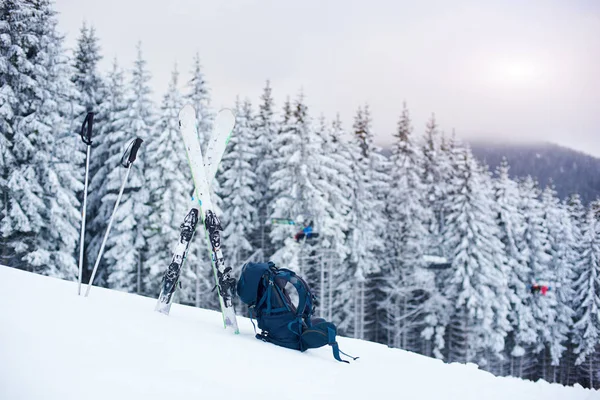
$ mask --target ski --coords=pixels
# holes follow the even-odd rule
[[[210,187],[207,173],[212,170],[217,171],[217,164],[213,161],[214,155],[205,157],[210,164],[205,164],[195,124],[196,119],[193,107],[187,105],[179,112],[179,123],[184,142],[189,163],[195,185],[195,192],[200,208],[200,213],[204,225],[208,248],[211,255],[211,261],[221,308],[225,328],[231,327],[235,334],[239,333],[233,302],[236,281],[232,276],[232,267],[226,267],[221,248],[221,235],[222,227],[219,219],[215,213],[210,194]],[[216,119],[214,132],[226,131],[231,132],[235,122],[235,116],[230,111],[223,113],[224,117]]]
[[[164,274],[161,284],[161,290],[154,310],[169,315],[171,307],[183,265],[187,256],[188,250],[196,229],[199,218],[199,209],[195,207],[196,201],[192,198],[192,206],[180,227],[181,231],[180,236],[174,250],[172,260]],[[230,137],[235,118],[230,110],[225,109],[218,113],[215,122],[215,128],[209,140],[206,152],[212,156],[207,158],[205,164],[206,178],[211,183],[214,179],[219,165]]]
[[[174,251],[172,260],[167,269],[161,283],[161,291],[158,298],[155,310],[167,315],[169,314],[173,299],[183,264],[187,255],[189,247],[196,229],[199,218],[199,211],[195,208],[191,208],[180,227],[181,230],[179,239]]]

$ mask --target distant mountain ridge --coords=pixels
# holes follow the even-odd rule
[[[600,159],[572,149],[550,143],[512,144],[504,144],[472,140],[467,142],[471,147],[474,155],[481,161],[486,163],[493,172],[505,156],[509,164],[511,177],[523,177],[530,175],[536,179],[542,188],[552,182],[557,190],[559,197],[563,199],[574,193],[579,193],[584,204],[600,198]]]
[[[530,175],[537,180],[542,188],[552,182],[560,198],[564,199],[574,193],[578,193],[585,204],[600,198],[600,159],[578,151],[551,143],[501,143],[478,140],[464,140],[470,146],[476,158],[490,167],[490,171],[494,172],[505,156],[510,166],[510,177],[515,178],[521,178]],[[391,147],[387,147],[381,152],[387,156],[391,155]]]

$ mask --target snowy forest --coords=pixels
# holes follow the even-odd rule
[[[218,175],[212,185],[224,227],[224,255],[237,272],[245,261],[271,260],[304,276],[318,299],[317,313],[335,323],[343,335],[377,342],[450,362],[473,363],[495,374],[600,388],[600,199],[585,205],[576,193],[562,201],[552,186],[541,187],[531,178],[511,180],[507,161],[492,172],[474,158],[470,148],[442,129],[433,115],[425,127],[413,127],[408,106],[400,103],[392,155],[385,158],[375,143],[369,104],[359,105],[352,122],[307,109],[305,93],[295,93],[282,104],[275,104],[268,80],[259,99],[231,99],[237,122]],[[179,236],[179,227],[189,208],[193,185],[177,121],[178,110],[186,103],[195,106],[199,134],[206,143],[216,111],[211,104],[210,77],[204,76],[199,54],[192,65],[174,67],[168,89],[159,105],[153,102],[152,78],[140,43],[134,65],[122,66],[115,59],[109,71],[101,71],[102,48],[93,26],[82,25],[75,49],[66,49],[51,0],[3,0],[0,7],[0,264],[62,279],[77,280],[86,148],[78,134],[87,111],[96,111],[90,166],[83,282],[88,280],[125,172],[118,163],[128,143],[137,136],[145,140],[128,181],[94,284],[157,298],[161,280]],[[218,309],[211,267],[204,243],[196,237],[186,261],[176,301],[198,307]],[[298,243],[293,238],[299,227],[272,223],[273,218],[312,221],[319,239]],[[449,266],[437,268],[430,263],[434,255],[448,260]],[[547,294],[531,290],[533,284],[548,286]]]

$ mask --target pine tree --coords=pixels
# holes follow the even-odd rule
[[[551,279],[549,265],[551,261],[548,237],[548,228],[544,216],[544,209],[540,199],[540,191],[536,184],[531,177],[528,177],[519,184],[520,211],[525,219],[523,238],[519,245],[519,250],[526,263],[529,276],[529,285],[537,281],[546,282]],[[535,296],[529,295],[526,302],[534,317],[533,328],[536,333],[536,340],[526,351],[528,359],[523,359],[522,376],[527,377],[531,376],[531,364],[536,362],[531,360],[532,353],[539,355],[545,348],[546,344],[550,342],[550,333],[548,329],[548,322],[551,315],[551,308],[546,296]]]
[[[375,274],[381,273],[383,244],[383,240],[379,233],[384,231],[386,223],[384,219],[386,190],[387,186],[387,160],[379,152],[373,141],[372,123],[368,106],[358,109],[353,127],[354,148],[353,155],[354,160],[353,177],[354,186],[351,201],[349,241],[348,245],[352,250],[349,262],[354,275],[354,301],[351,315],[355,324],[352,330],[354,337],[364,338],[368,335],[376,337],[383,328],[383,318],[376,306],[383,296],[379,289],[373,288],[366,293],[369,284],[378,278]],[[367,308],[372,311],[371,318],[367,318]]]
[[[600,220],[600,198],[593,201],[590,204],[591,209],[594,211],[594,215],[597,220]]]
[[[575,352],[578,356],[576,362],[585,372],[588,385],[592,387],[598,386],[595,375],[600,365],[600,349],[598,344],[600,340],[600,224],[595,216],[595,211],[591,205],[587,213],[584,225],[580,256],[576,268],[580,274],[574,284],[575,292],[575,307],[574,342],[576,346]]]
[[[569,262],[572,280],[569,284],[573,292],[572,296],[569,303],[575,312],[577,311],[575,300],[576,297],[575,286],[576,277],[582,275],[578,269],[580,255],[583,253],[582,242],[583,244],[583,235],[586,218],[586,210],[581,201],[579,194],[572,194],[567,200],[565,205],[568,215],[571,229],[572,239],[569,250]],[[566,351],[561,360],[561,371],[560,382],[566,385],[570,385],[578,381],[578,368],[576,365],[577,354],[575,354],[576,345],[574,342],[575,330],[572,326],[569,335],[569,340]],[[573,314],[573,319],[575,318],[575,314]]]
[[[338,269],[349,254],[345,232],[348,230],[348,219],[350,207],[350,194],[352,183],[348,180],[351,176],[351,167],[345,154],[340,138],[343,132],[338,118],[330,127],[322,116],[314,130],[318,144],[317,152],[313,155],[311,163],[319,163],[312,166],[318,179],[313,180],[313,184],[320,194],[318,207],[321,212],[318,229],[320,235],[315,246],[315,259],[313,267],[314,279],[318,284],[314,289],[317,297],[319,314],[322,318],[332,313],[333,299],[333,287],[329,287],[335,282],[334,268]]]
[[[10,1],[3,3],[0,13],[6,17],[7,32],[2,41],[11,45],[3,48],[3,56],[8,62],[1,63],[7,71],[2,92],[2,125],[6,128],[8,150],[2,157],[6,172],[3,179],[3,209],[0,230],[7,248],[4,252],[9,265],[28,269],[36,272],[68,279],[75,279],[77,275],[75,256],[75,245],[78,239],[79,205],[74,194],[83,187],[73,167],[81,161],[68,125],[74,91],[69,79],[70,71],[62,44],[63,38],[57,33],[55,12],[50,1],[40,1],[36,3]]]
[[[509,164],[504,158],[497,170],[497,178],[494,182],[495,194],[495,204],[497,212],[496,222],[499,228],[500,239],[504,245],[507,257],[508,275],[508,285],[511,307],[509,318],[513,330],[508,334],[506,351],[510,356],[509,372],[511,376],[521,376],[523,367],[523,357],[525,353],[525,348],[536,342],[536,335],[534,317],[527,303],[529,295],[528,285],[531,277],[526,260],[519,249],[519,245],[524,239],[524,230],[525,220],[519,208],[519,191],[518,184],[509,177]]]
[[[576,243],[579,243],[582,235],[586,219],[586,210],[581,201],[580,195],[575,193],[570,196],[567,200],[566,204],[567,212],[569,213],[569,217],[572,222],[573,226],[574,239]]]
[[[79,93],[78,104],[84,108],[85,112],[94,111],[98,112],[98,107],[102,103],[103,93],[103,81],[98,71],[98,64],[101,60],[100,49],[96,35],[93,27],[88,28],[84,22],[81,29],[74,56],[74,73],[71,80],[72,80]]]
[[[150,270],[151,292],[156,294],[160,291],[158,286],[165,271],[171,261],[173,246],[179,238],[180,234],[179,226],[189,210],[189,198],[193,188],[190,170],[187,162],[186,155],[178,124],[178,114],[183,104],[182,96],[178,88],[178,82],[179,74],[175,65],[167,92],[164,96],[160,110],[160,116],[152,130],[152,135],[146,148],[146,180],[149,191],[151,210],[147,218],[148,222],[146,237],[148,241],[147,263]],[[194,295],[193,273],[186,264],[180,278],[184,289],[178,292],[179,300],[188,303],[193,303]]]
[[[347,245],[347,233],[349,229],[351,199],[353,194],[352,169],[352,158],[347,136],[338,114],[336,118],[332,123],[330,130],[320,126],[319,132],[326,132],[322,148],[324,154],[328,160],[328,167],[327,180],[333,187],[329,199],[329,203],[334,206],[338,214],[331,221],[337,228],[333,230],[324,227],[325,232],[329,230],[326,240],[329,244],[328,248],[321,247],[321,266],[323,277],[320,287],[319,297],[320,305],[319,309],[320,315],[330,321],[334,319],[334,310],[349,301],[350,292],[341,290],[334,298],[334,292],[338,287],[343,287],[352,281],[352,276],[348,277],[346,267],[351,249]],[[336,311],[335,317],[339,316]],[[321,125],[325,124],[323,119]]]
[[[74,56],[74,67],[71,79],[77,91],[77,95],[74,101],[75,117],[74,126],[80,125],[86,112],[95,112],[91,152],[90,150],[89,170],[90,182],[97,173],[99,169],[103,167],[108,157],[106,153],[100,150],[107,148],[101,144],[106,136],[98,134],[102,130],[106,115],[100,111],[104,108],[103,104],[106,93],[105,83],[98,70],[98,64],[102,58],[97,38],[93,27],[88,28],[85,22],[81,28]],[[88,187],[88,198],[86,214],[87,219],[85,239],[87,239],[86,248],[88,252],[91,238],[101,233],[93,230],[92,222],[101,205],[101,197],[99,192],[92,190]],[[95,258],[96,254],[88,254],[86,259]],[[83,202],[83,192],[77,195]],[[77,170],[84,170],[83,163]]]
[[[37,115],[33,116],[31,128],[41,133],[46,128],[51,137],[48,141],[48,147],[51,151],[45,171],[39,175],[44,179],[45,207],[49,219],[37,237],[37,250],[30,255],[30,260],[36,259],[39,253],[42,258],[36,260],[38,265],[44,268],[44,273],[50,275],[72,280],[77,278],[77,265],[75,259],[75,245],[79,236],[80,211],[76,193],[82,189],[82,175],[75,167],[83,162],[83,155],[79,142],[69,129],[72,118],[72,102],[76,95],[74,86],[70,83],[69,78],[72,72],[63,47],[63,38],[57,31],[57,18],[51,1],[42,1],[38,4],[39,16],[38,32],[40,39],[40,46],[46,50],[46,55],[41,52],[37,54],[39,62],[46,74],[40,71],[40,82],[44,93],[39,93],[38,104],[33,104]],[[45,253],[51,255],[48,262]]]
[[[122,174],[119,170],[120,157],[131,139],[124,127],[124,122],[128,105],[127,100],[128,95],[123,72],[119,67],[115,59],[107,78],[105,101],[101,105],[100,112],[103,116],[104,122],[98,131],[98,145],[93,156],[106,159],[90,179],[89,190],[97,200],[98,204],[96,211],[90,214],[89,228],[92,233],[87,252],[87,263],[88,267],[84,276],[88,280],[100,248],[121,182]],[[107,272],[107,263],[104,256],[99,266],[95,280],[95,285],[106,286]]]
[[[19,0],[8,0],[0,3],[0,33],[2,37],[0,41],[0,139],[0,200],[1,212],[0,224],[1,242],[0,251],[1,263],[13,267],[23,267],[23,258],[33,247],[33,238],[43,222],[41,215],[43,207],[40,184],[36,175],[30,166],[34,150],[34,141],[20,129],[19,122],[27,115],[32,112],[29,105],[35,93],[34,66],[30,50],[34,46],[26,40],[26,35],[31,34],[31,5]],[[25,169],[22,164],[28,164]]]
[[[327,179],[335,173],[330,156],[324,153],[327,133],[324,123],[314,128],[304,101],[304,97],[301,93],[292,106],[289,101],[285,102],[281,130],[274,143],[277,154],[274,160],[271,188],[274,198],[271,217],[291,218],[301,226],[274,225],[271,231],[271,239],[279,249],[273,256],[275,262],[296,269],[308,282],[314,293],[318,293],[319,298],[318,303],[321,315],[324,311],[323,303],[326,283],[321,279],[325,260],[337,250],[332,248],[343,234],[343,219],[337,216],[344,212],[343,204],[336,205],[331,202],[342,196],[334,185]],[[297,242],[291,237],[306,225],[311,225],[320,236],[316,239],[307,239]],[[331,260],[330,265],[335,261]]]
[[[253,248],[263,250],[263,258],[266,259],[272,252],[272,248],[269,235],[270,229],[267,223],[270,217],[268,207],[274,198],[270,190],[271,176],[274,170],[274,162],[276,151],[273,144],[277,135],[278,127],[274,117],[274,106],[271,91],[270,82],[267,81],[261,97],[261,101],[255,123],[256,156],[254,160],[253,170],[256,171],[256,187],[257,197],[254,205],[257,209],[258,221],[258,225],[256,230],[253,235]]]
[[[254,118],[250,101],[246,100],[242,103],[237,99],[235,108],[236,122],[227,150],[222,163],[223,167],[221,193],[223,200],[223,216],[222,221],[224,225],[223,239],[224,247],[229,263],[234,268],[235,274],[240,275],[237,270],[252,252],[253,248],[250,241],[253,232],[252,228],[258,220],[256,204],[258,196],[255,188],[257,176],[252,167],[256,162],[256,145],[253,139],[254,127]]]
[[[398,125],[391,157],[390,186],[387,204],[388,224],[386,228],[387,256],[389,271],[383,283],[387,297],[382,307],[386,308],[389,320],[390,339],[388,344],[418,352],[421,332],[425,327],[423,322],[428,312],[431,297],[436,296],[436,290],[432,274],[425,272],[423,257],[428,244],[428,234],[427,223],[431,219],[430,210],[425,207],[425,188],[422,181],[423,171],[419,153],[413,142],[411,120],[405,103]]]
[[[291,185],[295,179],[294,170],[293,165],[285,172],[274,173],[285,168],[290,156],[301,142],[294,134],[292,103],[288,97],[284,103],[282,115],[278,125],[278,131],[273,142],[273,148],[274,150],[271,167],[272,171],[269,186],[272,198],[267,207],[269,214],[268,218],[284,218],[293,219],[299,217],[288,207],[295,202],[295,198],[286,193],[286,184]],[[273,226],[270,232],[270,239],[274,250],[276,251],[282,248],[286,239],[294,232],[288,228],[280,226]],[[278,199],[283,195],[290,196],[285,201],[283,207]],[[280,188],[274,188],[274,182],[281,180],[285,181]]]
[[[149,197],[147,188],[145,184],[145,170],[146,164],[145,147],[142,147],[134,164],[127,183],[127,190],[124,194],[114,220],[111,234],[107,242],[105,256],[109,272],[107,280],[109,287],[121,290],[143,294],[147,293],[150,288],[148,265],[145,263],[144,256],[147,248],[145,223],[149,210],[148,203]],[[150,98],[151,90],[148,84],[151,78],[142,55],[141,44],[137,44],[137,55],[132,72],[129,97],[127,101],[127,106],[122,119],[122,129],[129,136],[128,140],[138,137],[147,141],[150,129],[153,124],[153,105]],[[109,173],[108,178],[114,186],[108,187],[109,193],[104,197],[116,200],[118,188],[125,172],[124,168],[115,168]],[[118,165],[116,157],[112,157],[107,162],[113,165]]]
[[[199,54],[196,53],[191,73],[192,77],[187,86],[187,94],[184,99],[193,106],[196,112],[197,122],[197,129],[203,151],[211,132],[214,116],[210,104],[210,91],[202,70]]]
[[[322,155],[318,149],[321,144],[320,137],[315,134],[307,108],[304,102],[304,96],[301,92],[292,107],[287,101],[284,110],[284,120],[281,126],[282,130],[275,140],[274,147],[278,150],[274,162],[275,166],[270,187],[275,198],[271,206],[272,213],[271,217],[290,218],[300,224],[312,222],[316,229],[320,229],[327,211],[326,205],[323,201],[324,194],[320,190],[320,182],[323,178],[319,173],[319,169],[322,164]],[[271,239],[279,249],[272,257],[280,264],[288,265],[307,277],[312,288],[317,288],[313,278],[307,275],[312,269],[312,265],[309,259],[314,252],[315,242],[311,241],[298,244],[292,238],[295,229],[285,225],[274,225],[271,231]]]
[[[506,257],[495,220],[491,183],[487,172],[481,170],[468,148],[458,149],[456,167],[450,184],[452,188],[446,199],[447,214],[445,220],[443,234],[444,244],[450,257],[452,267],[448,272],[442,288],[444,295],[453,306],[453,314],[447,329],[447,352],[449,361],[474,362],[483,365],[490,361],[489,354],[499,357],[504,347],[504,338],[509,328],[508,318],[509,301],[507,293]]]
[[[547,186],[542,195],[542,201],[545,211],[545,218],[548,229],[549,254],[551,258],[549,265],[550,282],[546,283],[550,286],[551,290],[545,300],[550,304],[552,313],[547,323],[549,330],[549,338],[548,349],[552,371],[547,368],[543,375],[546,380],[556,382],[559,363],[568,343],[568,335],[573,324],[573,316],[574,312],[571,304],[575,294],[571,286],[574,278],[571,267],[573,259],[572,249],[575,245],[573,231],[573,224],[566,209],[557,197],[556,190],[551,186]]]
[[[443,179],[440,166],[441,140],[438,124],[433,113],[431,119],[427,122],[425,134],[422,141],[423,163],[423,180],[426,186],[426,193],[428,205],[433,211],[432,218],[429,224],[429,229],[432,241],[430,248],[429,253],[435,255],[439,255],[440,239],[439,237],[444,218],[441,209],[441,188],[443,184]]]

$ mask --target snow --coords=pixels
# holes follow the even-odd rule
[[[0,399],[130,399],[237,398],[247,400],[276,397],[283,399],[330,398],[378,398],[488,400],[504,399],[519,400],[557,400],[600,399],[600,392],[578,387],[566,387],[541,381],[535,383],[514,378],[497,378],[473,365],[445,364],[441,361],[374,343],[339,337],[340,349],[361,358],[348,365],[334,360],[328,347],[301,353],[256,340],[250,320],[239,317],[241,335],[223,331],[220,313],[174,304],[169,317],[154,312],[155,299],[94,287],[88,298],[77,296],[76,283],[42,276],[0,266],[0,291],[5,299],[0,309]]]

